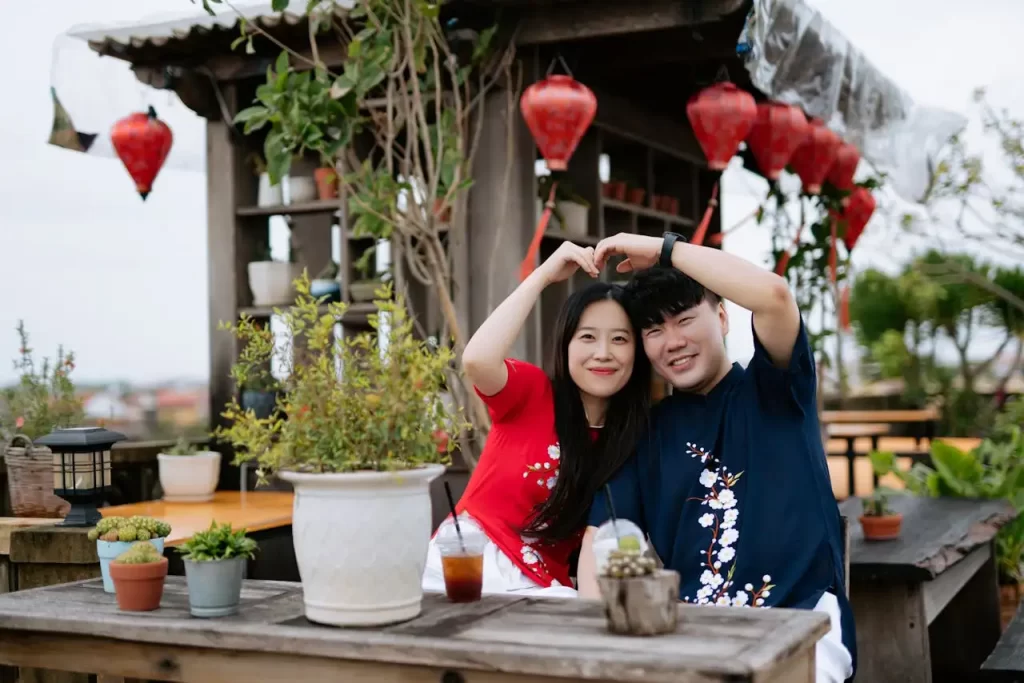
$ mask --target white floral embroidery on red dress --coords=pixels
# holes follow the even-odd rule
[[[765,607],[765,600],[774,586],[769,575],[764,575],[762,587],[756,589],[750,582],[730,596],[730,590],[734,584],[733,577],[736,553],[734,547],[740,537],[736,527],[739,516],[736,496],[732,489],[744,472],[731,474],[710,451],[691,443],[687,443],[687,452],[694,458],[698,458],[709,467],[702,471],[699,482],[710,491],[703,497],[687,499],[701,501],[701,505],[711,509],[697,520],[701,527],[712,531],[711,539],[706,549],[701,550],[703,572],[700,577],[701,587],[698,591],[695,599],[687,596],[682,600],[702,604]]]
[[[523,479],[534,477],[536,485],[552,490],[556,483],[559,470],[560,456],[560,445],[554,444],[547,448],[548,461],[538,462],[531,465],[527,465],[526,470],[523,474]]]

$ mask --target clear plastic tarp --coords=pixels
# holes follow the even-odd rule
[[[739,47],[754,86],[771,99],[800,107],[808,115],[822,120],[835,132],[858,147],[863,158],[878,170],[887,173],[889,185],[905,199],[918,202],[923,196],[929,184],[931,162],[951,136],[966,125],[965,117],[952,112],[916,104],[909,95],[884,75],[816,10],[801,0],[754,0]]]

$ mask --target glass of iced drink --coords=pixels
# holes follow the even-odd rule
[[[450,517],[439,527],[435,540],[441,556],[447,598],[452,602],[471,602],[481,599],[483,578],[483,551],[488,539],[480,528],[466,515],[460,515],[458,519],[458,530]]]

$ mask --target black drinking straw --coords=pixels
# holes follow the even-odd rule
[[[444,481],[444,486],[456,530],[463,553],[467,553],[464,543],[459,524],[455,505],[450,486],[448,481]]]
[[[616,515],[613,502],[610,486],[607,482],[604,486],[606,499],[606,503],[613,527],[613,531],[618,542],[619,536],[616,521]]]

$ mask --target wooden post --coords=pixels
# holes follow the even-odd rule
[[[88,528],[60,527],[49,523],[15,530],[10,535],[10,566],[14,586],[18,591],[99,577],[101,573],[95,543],[87,538]],[[30,668],[21,668],[20,683],[88,683],[89,675],[82,673],[73,673]]]

